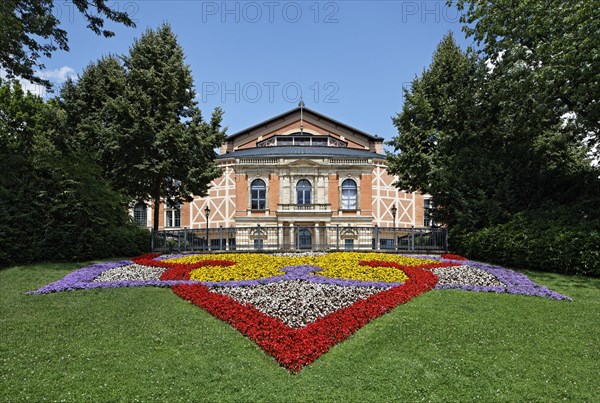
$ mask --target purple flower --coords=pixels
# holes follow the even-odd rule
[[[176,281],[171,281],[149,280],[143,281],[137,280],[129,281],[107,282],[92,282],[95,278],[105,271],[109,270],[116,267],[133,264],[131,260],[104,262],[85,267],[67,275],[63,278],[34,291],[31,291],[26,294],[42,294],[54,292],[101,288],[139,287],[142,286],[154,286],[167,287],[179,284],[196,283],[198,282],[188,280]]]
[[[209,287],[248,287],[266,285],[283,281],[289,281],[300,280],[316,284],[349,287],[374,287],[383,289],[403,285],[403,283],[395,283],[352,280],[341,278],[331,278],[315,274],[323,270],[319,267],[310,265],[296,266],[288,266],[281,269],[283,275],[249,280],[209,282],[202,282],[191,280],[175,280],[163,281],[145,276],[147,280],[135,279],[112,281],[93,281],[101,274],[111,269],[134,264],[129,260],[105,262],[85,267],[67,275],[63,278],[27,294],[37,294],[84,289],[151,286],[168,287],[179,284],[190,284],[201,283]],[[439,261],[456,263],[465,268],[462,272],[460,267],[449,268],[445,279],[437,284],[436,289],[456,289],[480,292],[493,292],[537,296],[551,299],[572,301],[569,297],[562,295],[532,281],[524,275],[502,267],[473,261],[444,259],[438,256],[416,256]],[[478,269],[486,273],[487,280],[480,271],[479,278],[475,278]],[[443,273],[444,268],[430,269],[435,272]],[[167,256],[171,258],[181,255]],[[161,255],[157,260],[164,259]]]
[[[471,266],[482,270],[490,274],[504,284],[503,286],[482,286],[463,284],[438,284],[435,289],[456,289],[480,292],[488,292],[505,293],[534,296],[542,297],[550,299],[572,301],[572,299],[564,295],[560,294],[534,282],[524,275],[520,273],[501,267],[473,261],[460,261],[444,259],[436,259],[436,260],[447,261],[458,263],[464,266]]]

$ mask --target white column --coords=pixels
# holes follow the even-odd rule
[[[284,241],[283,230],[283,224],[284,226],[283,222],[280,227],[278,223],[278,243],[279,248],[282,248],[282,245]]]

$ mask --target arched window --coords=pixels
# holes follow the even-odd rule
[[[297,192],[297,204],[302,205],[311,204],[311,199],[312,187],[309,181],[305,179],[301,179],[303,180],[298,181],[296,188]]]
[[[260,179],[256,179],[251,182],[251,210],[262,210],[266,209],[266,185],[264,181]]]
[[[145,203],[141,201],[140,201],[135,204],[134,209],[134,219],[135,223],[141,226],[146,227],[147,225],[147,208]]]
[[[355,181],[351,179],[347,179],[342,182],[341,209],[350,210],[357,210],[357,186]]]

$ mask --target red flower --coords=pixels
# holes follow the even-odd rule
[[[191,271],[198,268],[206,266],[231,266],[236,264],[236,262],[224,260],[205,260],[190,264],[185,264],[163,261],[154,259],[161,255],[157,253],[150,253],[132,259],[133,262],[137,264],[146,266],[167,268],[168,270],[162,273],[160,280],[189,280],[190,278]]]
[[[313,362],[321,355],[328,351],[330,347],[344,340],[357,330],[375,318],[384,314],[414,297],[433,288],[437,282],[437,276],[430,272],[419,267],[401,267],[409,278],[405,283],[373,295],[363,300],[359,300],[351,306],[338,310],[315,321],[302,328],[293,328],[284,324],[281,320],[266,315],[250,305],[242,305],[231,297],[215,293],[211,293],[207,287],[201,284],[186,284],[174,286],[173,291],[181,297],[200,307],[219,319],[229,323],[244,335],[250,338],[266,352],[276,358],[279,363],[293,373],[299,372],[303,367]],[[363,262],[367,265],[379,265],[383,262]],[[399,267],[391,264],[387,267]]]
[[[441,257],[445,259],[456,260],[468,260],[468,259],[459,255],[455,254],[442,254]]]

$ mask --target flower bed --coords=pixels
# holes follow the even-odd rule
[[[381,253],[344,252],[344,253],[290,255],[238,254],[172,255],[147,254],[130,260],[107,262],[85,267],[31,293],[36,294],[82,289],[151,286],[171,287],[176,294],[233,326],[256,343],[291,372],[297,372],[364,325],[410,299],[433,288],[529,295],[555,299],[570,299],[533,282],[523,275],[504,268],[471,261],[456,255],[412,257]]]
[[[445,273],[443,269],[432,269],[433,272],[440,277],[441,281],[436,285],[436,289],[455,289],[467,291],[503,293],[534,296],[551,299],[571,301],[571,298],[551,290],[530,280],[527,276],[502,267],[468,260],[459,256],[460,259],[456,259],[456,255],[452,255],[453,259],[449,261],[441,256],[437,257],[427,256],[427,258],[439,261],[441,263],[454,263],[455,267]],[[471,272],[471,274],[464,273],[465,269]],[[458,266],[463,267],[463,270],[457,269]],[[483,273],[484,275],[479,275],[476,273]]]
[[[391,270],[378,266],[367,268],[358,264],[362,260],[386,259],[405,266],[413,266],[428,263],[436,263],[432,260],[415,259],[411,257],[373,253],[343,253],[342,252],[319,255],[307,255],[295,257],[259,254],[229,254],[209,255],[209,259],[217,259],[236,262],[235,267],[229,268],[219,264],[214,267],[198,269],[191,272],[190,279],[206,282],[215,282],[249,280],[280,276],[282,267],[309,265],[323,268],[318,274],[326,277],[350,279],[365,281],[394,282],[402,282],[407,279],[401,271]],[[206,255],[190,255],[186,257],[178,257],[160,261],[162,264],[195,265],[201,263],[207,259]]]
[[[251,304],[242,304],[230,296],[210,291],[209,287],[202,284],[194,285],[181,285],[172,287],[176,294],[207,311],[216,317],[230,324],[255,342],[266,352],[276,358],[279,363],[291,372],[297,372],[326,352],[334,345],[342,341],[373,319],[386,313],[395,307],[434,287],[437,280],[436,276],[429,271],[418,268],[408,268],[405,272],[408,278],[404,284],[392,287],[371,295],[365,299],[359,299],[353,304],[334,311],[311,322],[300,328],[295,328],[284,323],[281,319],[265,314]]]

